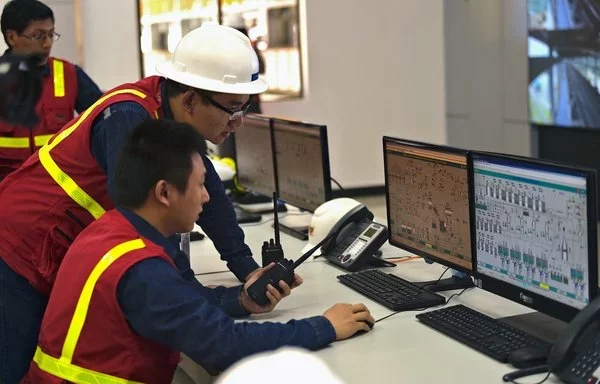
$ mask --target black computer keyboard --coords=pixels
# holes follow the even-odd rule
[[[391,274],[387,274],[377,270],[369,270],[350,274],[341,275],[337,277],[341,283],[371,299],[378,302],[394,311],[399,311],[432,307],[445,303],[444,297],[426,290],[415,285],[410,282]]]
[[[508,355],[515,350],[530,346],[550,349],[551,345],[522,331],[462,305],[457,305],[415,315],[418,320],[452,338],[480,351],[490,357],[506,364]]]

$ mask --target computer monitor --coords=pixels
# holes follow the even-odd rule
[[[449,147],[388,137],[383,137],[383,143],[386,197],[389,237],[390,244],[451,268],[468,274],[472,274],[472,260],[471,233],[468,188],[467,151]],[[438,291],[472,286],[471,277],[465,278],[453,278],[431,282],[416,283],[431,290]]]
[[[527,158],[473,152],[470,165],[471,187],[471,215],[475,276],[481,288],[532,308],[557,319],[568,322],[587,304],[596,296],[598,283],[595,206],[596,202],[596,171],[576,168]]]
[[[323,203],[331,199],[332,194],[329,161],[327,134],[326,126],[281,119],[272,119],[275,154],[275,167],[279,198],[292,205],[312,212]]]
[[[244,117],[244,124],[242,128],[236,130],[234,140],[236,157],[237,177],[239,184],[253,192],[267,196],[271,196],[276,189],[274,162],[272,146],[272,139],[270,123],[270,119],[264,116],[251,114]]]

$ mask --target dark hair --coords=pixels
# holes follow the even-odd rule
[[[179,83],[170,79],[166,79],[166,91],[169,98],[173,98],[190,90],[197,92],[200,96],[204,104],[210,104],[206,97],[211,97],[219,93],[216,92],[198,89],[184,84]]]
[[[187,182],[192,170],[192,162],[191,158],[194,153],[204,153],[206,145],[203,138],[191,125],[168,120],[147,120],[133,130],[119,154],[115,169],[114,201],[118,205],[133,209],[141,207],[147,200],[149,191],[153,188],[160,179],[176,186],[177,190],[184,193],[187,188]]]
[[[6,43],[10,49],[10,46],[6,37],[6,32],[9,30],[13,30],[21,34],[29,25],[33,21],[50,19],[54,22],[55,21],[53,11],[45,4],[37,0],[11,0],[4,6],[0,21],[0,28]]]

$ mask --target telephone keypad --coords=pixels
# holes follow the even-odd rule
[[[569,371],[573,375],[585,382],[600,365],[600,354],[597,349],[600,348],[600,337],[597,337],[590,350],[578,359]]]

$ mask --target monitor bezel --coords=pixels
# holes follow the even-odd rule
[[[274,165],[273,131],[271,118],[260,114],[248,114],[244,116],[244,126],[248,120],[253,121],[253,120],[257,121],[266,122],[270,137],[270,146],[272,157],[271,164],[273,168],[273,183],[274,189],[270,190],[258,190],[261,189],[251,186],[240,183],[240,168],[238,158],[237,137],[234,132],[233,149],[235,155],[236,165],[236,177],[237,181],[243,188],[261,195],[270,196],[272,195],[273,191],[276,191],[278,187],[276,169]],[[245,129],[243,125],[240,129]]]
[[[276,139],[277,130],[276,125],[290,126],[315,130],[319,130],[320,143],[321,147],[321,162],[323,174],[323,184],[325,197],[325,201],[321,204],[332,199],[332,193],[330,167],[327,130],[327,126],[322,124],[316,124],[280,118],[271,118],[272,145],[276,182],[279,199],[289,204],[310,212],[314,212],[317,207],[310,207],[296,201],[291,201],[281,194],[279,179],[279,170],[277,162]]]
[[[468,164],[469,174],[470,222],[471,220],[473,273],[478,287],[492,293],[528,307],[565,322],[569,322],[581,310],[536,293],[531,290],[519,287],[479,272],[477,266],[476,226],[475,217],[476,217],[474,175],[474,161],[479,158],[500,161],[522,163],[533,166],[541,170],[563,172],[572,175],[586,178],[587,202],[588,258],[588,271],[593,272],[589,276],[588,293],[590,302],[596,297],[598,289],[597,236],[596,205],[596,173],[593,169],[571,166],[566,164],[519,156],[477,151],[471,151]]]
[[[464,273],[469,275],[473,275],[473,269],[475,265],[473,261],[473,255],[471,255],[471,270],[462,266],[430,254],[425,251],[403,244],[397,242],[392,240],[390,205],[388,173],[388,166],[386,152],[386,143],[390,142],[411,147],[445,152],[449,154],[460,155],[464,155],[466,160],[466,165],[465,172],[469,173],[468,167],[469,155],[469,151],[460,148],[410,140],[387,136],[383,136],[382,143],[384,162],[384,178],[386,202],[387,224],[389,232],[388,240],[389,244],[395,247],[406,250],[414,254],[437,263]],[[470,209],[470,197],[468,197],[467,205],[469,220],[469,234],[472,238],[472,227],[470,222],[471,218]],[[471,238],[471,253],[473,252],[472,245],[473,242]],[[470,189],[467,185],[467,193],[470,193]]]

